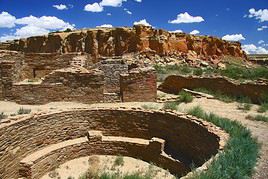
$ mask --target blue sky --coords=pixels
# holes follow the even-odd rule
[[[0,40],[10,39],[42,34],[46,33],[50,31],[61,30],[65,28],[80,28],[100,26],[104,24],[108,24],[114,26],[133,26],[133,22],[146,22],[156,28],[162,28],[170,31],[181,30],[187,33],[191,32],[196,34],[217,36],[229,40],[239,40],[244,45],[244,49],[251,53],[268,53],[268,0],[0,0]]]

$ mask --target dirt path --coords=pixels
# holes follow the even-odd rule
[[[249,112],[245,112],[237,109],[237,103],[225,103],[214,99],[198,98],[200,99],[195,99],[192,103],[186,104],[182,104],[179,106],[179,110],[186,111],[193,107],[198,106],[202,107],[206,112],[211,112],[220,116],[228,118],[232,120],[235,120],[240,122],[249,129],[252,133],[252,135],[258,139],[258,142],[262,144],[261,149],[260,158],[258,161],[257,167],[256,168],[256,172],[253,177],[255,179],[267,179],[268,177],[268,123],[256,121],[251,121],[246,119],[246,116],[250,114],[251,115],[255,115],[259,114],[256,111],[256,106]]]

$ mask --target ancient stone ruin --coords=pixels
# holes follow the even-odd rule
[[[39,178],[59,165],[73,159],[81,157],[99,154],[106,155],[119,155],[128,156],[141,159],[148,162],[152,162],[161,167],[168,170],[173,174],[177,176],[182,176],[190,172],[190,168],[193,164],[197,167],[205,165],[204,162],[222,150],[228,138],[227,134],[210,123],[202,121],[194,117],[176,113],[161,111],[154,111],[148,112],[141,109],[122,109],[96,108],[98,109],[89,109],[65,111],[48,114],[37,114],[22,118],[15,118],[7,120],[0,124],[0,164],[0,178],[20,178],[35,179]]]
[[[70,54],[61,56],[50,54],[14,54],[21,57],[17,59],[7,60],[0,61],[0,86],[1,88],[0,99],[6,99],[10,101],[14,101],[20,104],[44,104],[49,102],[62,101],[73,101],[85,103],[132,101],[141,101],[145,99],[148,101],[156,101],[156,74],[153,68],[148,67],[132,69],[121,59],[102,59],[99,63],[89,64],[89,60],[87,56],[83,56],[76,54]],[[145,94],[146,91],[150,91],[150,95]]]
[[[12,41],[0,44],[0,100],[5,100],[22,104],[43,104],[60,101],[67,102],[76,102],[88,104],[97,103],[132,102],[157,102],[157,79],[156,72],[152,65],[161,63],[157,60],[167,57],[171,57],[177,61],[186,61],[191,64],[197,59],[217,65],[225,55],[243,59],[247,58],[239,43],[231,43],[214,37],[189,35],[182,33],[172,33],[143,26],[135,26],[131,28],[107,28],[87,29],[70,32],[62,32]],[[189,174],[193,165],[201,170],[206,168],[211,160],[223,149],[229,136],[218,127],[189,115],[177,113],[166,110],[145,110],[138,108],[106,108],[97,108],[74,109],[35,113],[20,117],[16,116],[0,121],[0,179],[20,178],[37,179],[61,164],[76,158],[93,155],[119,155],[142,159],[147,162],[152,162],[179,177]],[[184,87],[191,88],[191,84],[187,86],[189,80],[193,84],[199,83],[199,79],[188,79],[171,76],[158,89],[169,92],[176,92]],[[214,84],[219,88],[223,85],[234,85],[224,80],[219,80],[220,85]],[[210,79],[201,79],[200,83],[210,83]]]

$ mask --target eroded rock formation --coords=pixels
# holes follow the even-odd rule
[[[111,56],[121,56],[130,53],[140,53],[144,52],[161,56],[172,56],[185,57],[190,59],[197,59],[206,60],[217,63],[222,56],[230,56],[246,58],[246,55],[241,48],[241,44],[237,42],[228,42],[215,37],[207,36],[195,36],[182,33],[173,33],[160,29],[154,29],[150,27],[140,26],[141,25],[130,28],[126,27],[118,28],[103,28],[79,30],[71,32],[52,33],[46,36],[31,37],[26,39],[22,39],[0,44],[0,49],[18,51],[22,51],[28,53],[59,53],[61,54],[77,52],[82,52],[90,54],[92,57],[96,59],[102,56],[110,57]]]

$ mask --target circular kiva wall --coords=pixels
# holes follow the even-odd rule
[[[39,178],[46,173],[54,169],[59,165],[75,158],[93,155],[119,155],[132,157],[151,162],[168,170],[173,174],[177,176],[182,176],[188,173],[193,162],[195,166],[201,166],[206,160],[210,158],[223,148],[227,137],[225,133],[218,128],[211,124],[183,114],[160,111],[144,111],[141,109],[110,109],[100,108],[98,109],[85,109],[59,112],[48,114],[37,114],[23,118],[3,121],[0,125],[0,178],[6,179],[23,177],[28,178]]]

